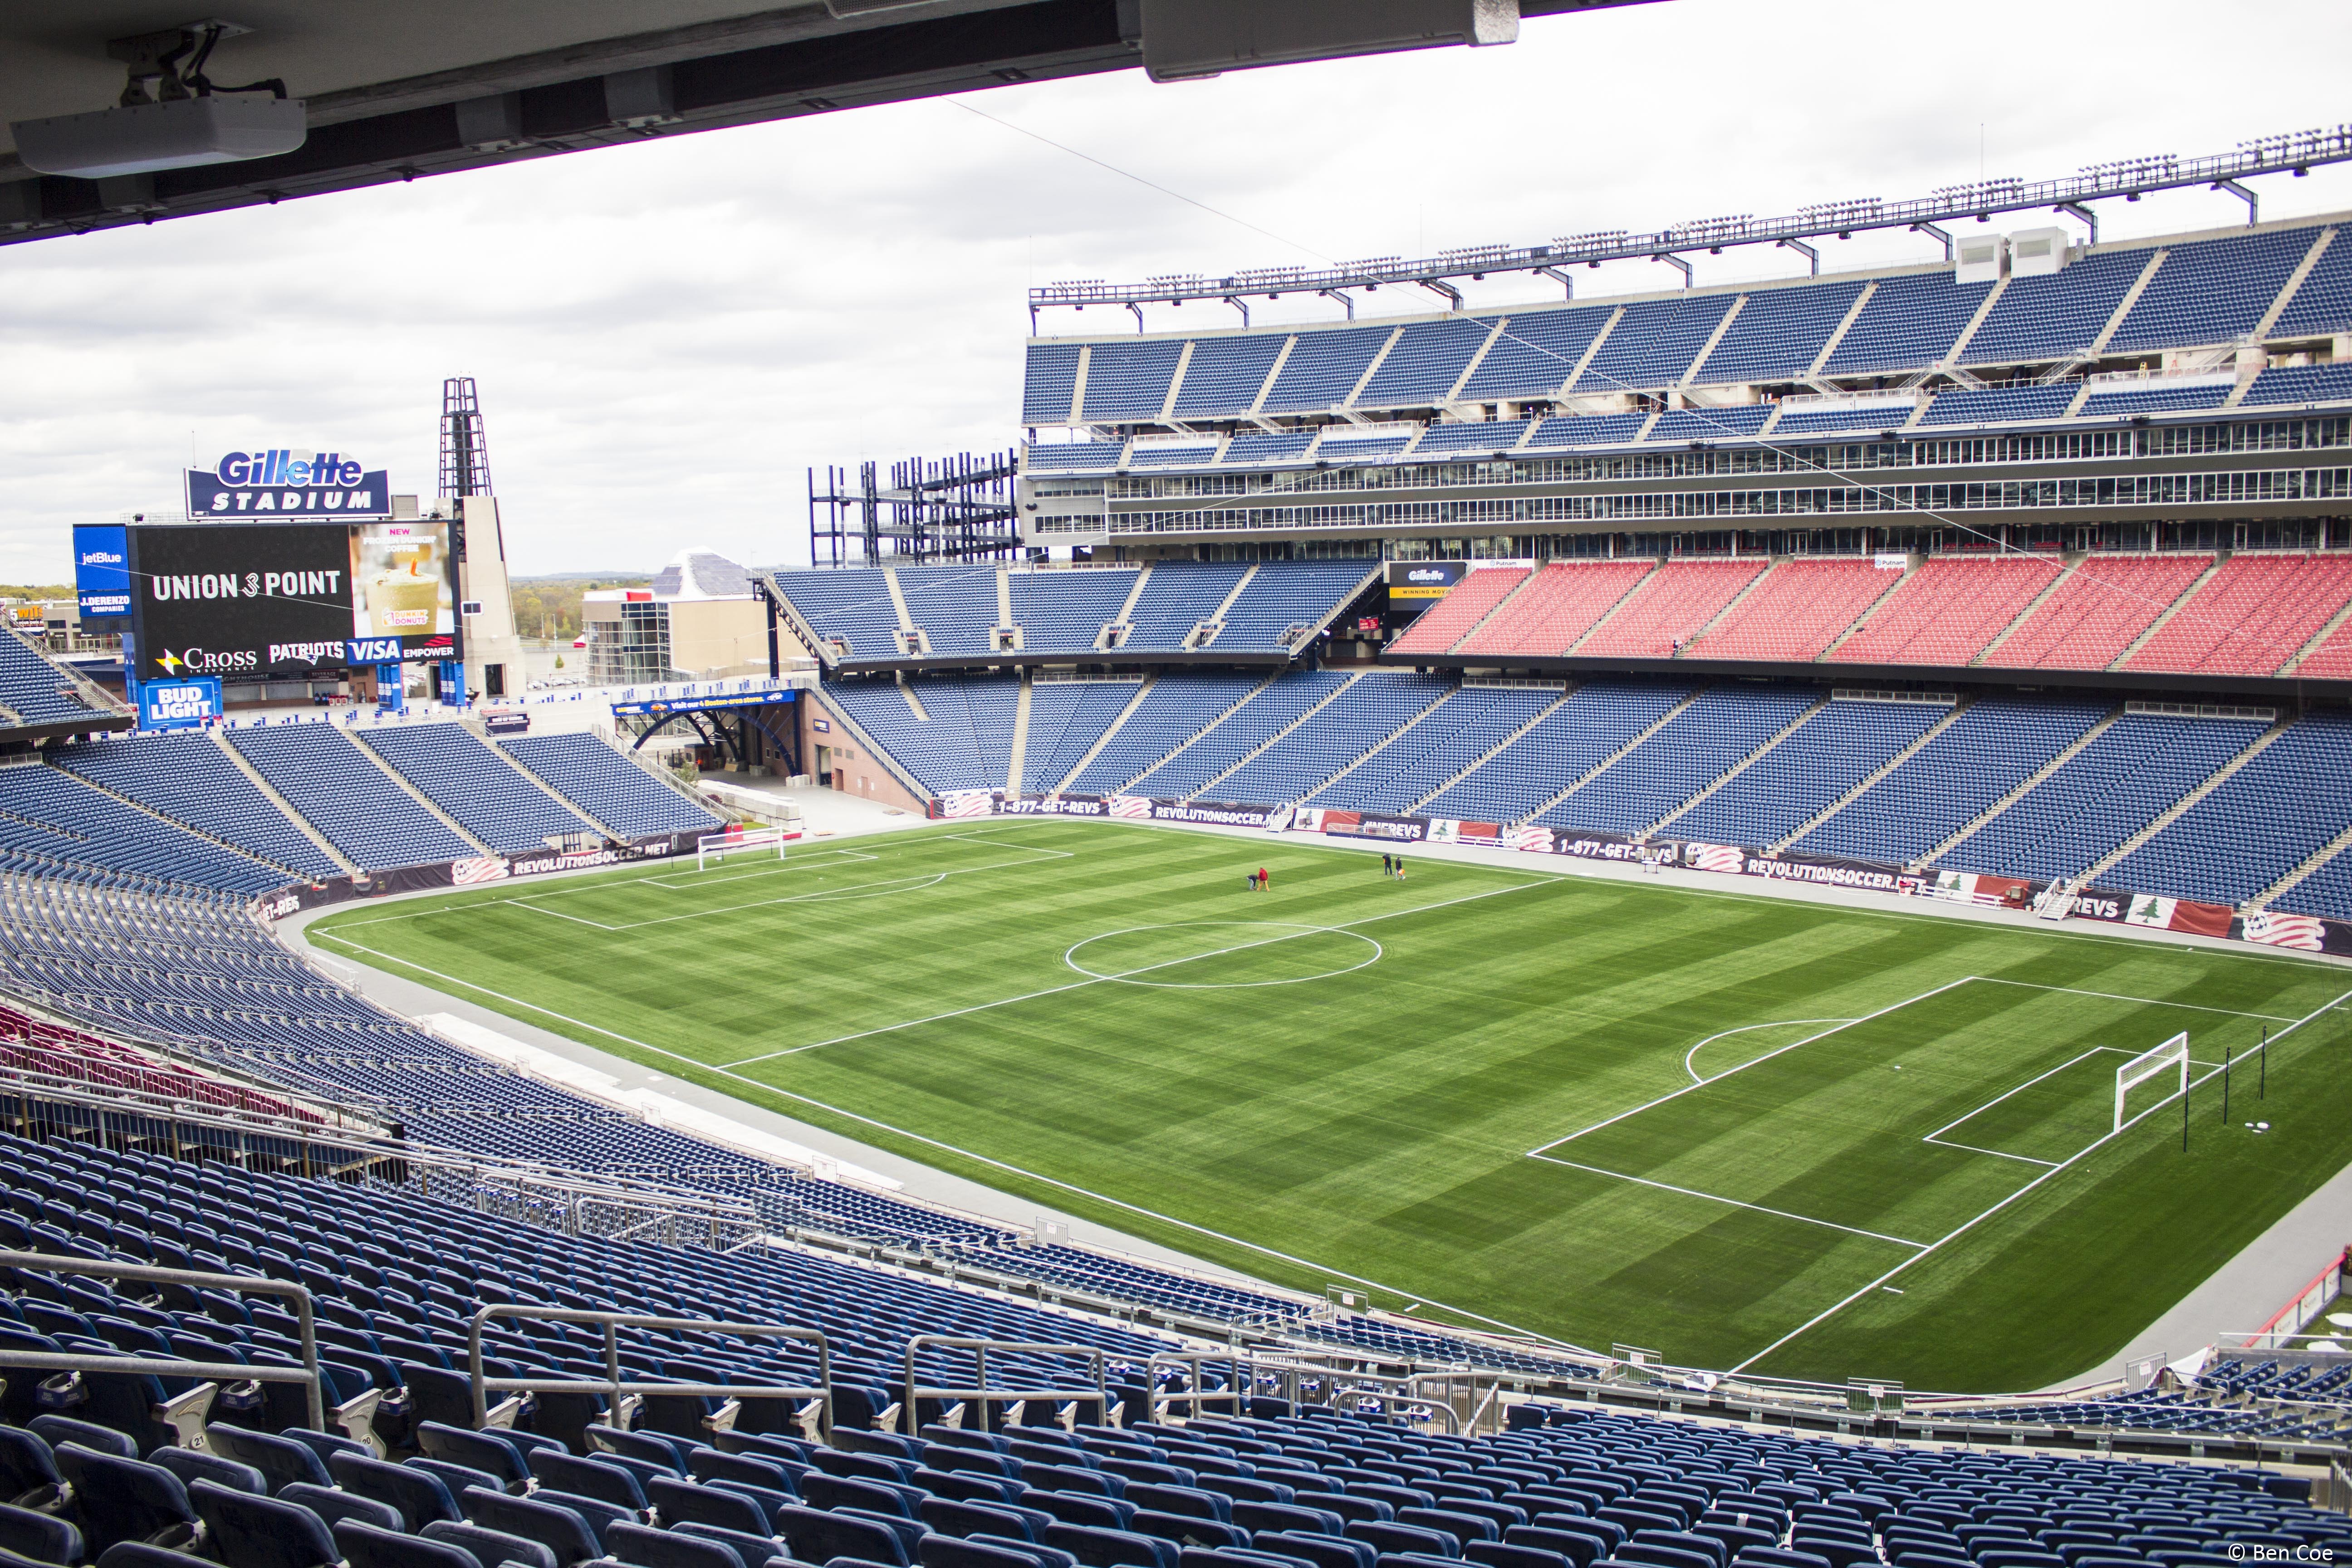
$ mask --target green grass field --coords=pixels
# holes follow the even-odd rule
[[[789,856],[491,888],[341,912],[310,928],[321,945],[610,1051],[1014,1193],[1303,1289],[1363,1280],[1380,1304],[1546,1334],[1582,1345],[1643,1344],[1685,1363],[1837,1380],[1859,1373],[1947,1390],[2023,1390],[2075,1374],[2111,1354],[2352,1157],[2352,1047],[2342,970],[2281,953],[2200,950],[2084,930],[2022,930],[1896,907],[1857,909],[1491,865],[1415,859],[1407,882],[1382,878],[1376,853],[1117,824],[1039,819],[793,846]],[[2231,1122],[2221,1121],[2219,1080],[2197,1089],[2186,1155],[2178,1100],[2110,1138],[2116,1065],[2185,1029],[2200,1072],[2317,1013],[2268,1052],[2268,1097],[2257,1102],[2252,1058],[2235,1071]],[[2171,1093],[2168,1081],[2136,1092],[2134,1115]]]

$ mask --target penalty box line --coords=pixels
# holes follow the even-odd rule
[[[1789,1211],[1785,1211],[1715,1194],[1590,1165],[1546,1153],[1535,1153],[1528,1157],[1594,1174],[1812,1226],[1816,1226],[1915,1249],[1923,1249],[1929,1244],[1853,1226]]]
[[[1709,1077],[1698,1078],[1690,1063],[1698,1049],[1715,1039],[1744,1030],[1729,1030],[1700,1041],[1685,1058],[1685,1067],[1695,1081],[1528,1152],[1533,1157],[1787,1053],[1857,1026],[1883,1017],[1964,984],[1978,982],[2095,997],[2146,1005],[2174,1007],[2294,1025],[2301,1021],[2273,1015],[2240,1012],[2161,999],[2131,996],[1987,976],[1967,975],[1864,1015],[1847,1020],[1784,1020],[1788,1026],[1817,1021],[1833,1025]],[[1749,1029],[1774,1026],[1769,1024],[1745,1026]]]
[[[2148,1107],[2060,1163],[2036,1175],[2015,1191],[1964,1222],[1917,1252],[1728,1369],[1726,1375],[1737,1375],[1837,1314],[1854,1302],[1875,1292],[1898,1275],[1925,1259],[2131,1130],[2179,1097],[2179,1091]],[[2350,989],[2289,1023],[2270,1043],[2275,1043],[2351,999]],[[2210,1081],[2236,1061],[2253,1053],[2252,1049],[2234,1057],[2225,1055],[2225,1062],[2191,1080],[2190,1089]]]
[[[1891,1014],[1969,983],[1977,976],[1963,976],[1853,1019],[1843,1021],[1757,1057],[1724,1071],[1687,1084],[1527,1152],[1529,1157],[1540,1157],[1549,1151],[1747,1070],[1801,1047]]]

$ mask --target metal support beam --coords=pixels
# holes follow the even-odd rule
[[[2094,212],[2086,205],[2077,201],[2055,204],[2053,210],[2074,216],[2085,225],[2088,231],[2088,243],[2095,247],[2098,242],[2098,221]]]
[[[1247,329],[1250,324],[1250,316],[1247,304],[1236,295],[1228,294],[1223,297],[1223,301],[1237,310],[1241,315],[1244,328]]]
[[[1943,245],[1946,262],[1952,262],[1955,258],[1955,244],[1953,237],[1948,231],[1935,223],[1923,221],[1910,226],[1911,232],[1924,233]],[[1033,336],[1034,329],[1034,312],[1033,309]]]
[[[1650,259],[1655,262],[1661,262],[1677,268],[1683,275],[1683,287],[1686,289],[1694,285],[1694,270],[1691,264],[1678,255],[1671,252],[1659,252],[1651,256]]]
[[[2259,222],[2259,197],[2254,191],[2235,180],[2225,178],[2215,182],[2210,188],[2218,192],[2225,192],[2236,195],[2245,203],[2248,210],[2247,223],[2251,226]]]
[[[1353,297],[1347,290],[1339,289],[1328,289],[1318,291],[1320,296],[1338,300],[1344,307],[1348,320],[1351,321],[1355,319],[1355,302]]]
[[[1567,298],[1572,300],[1574,296],[1574,283],[1573,275],[1558,268],[1547,266],[1532,269],[1538,275],[1549,278],[1562,285]]]
[[[1792,249],[1808,259],[1811,276],[1818,278],[1821,270],[1818,248],[1804,241],[1792,238],[1784,238],[1777,242],[1778,246]]]
[[[1144,333],[1147,329],[1144,316],[1139,304],[1132,300],[1126,303],[1138,322],[1139,334]]]
[[[1434,279],[1419,279],[1414,280],[1418,285],[1433,292],[1447,300],[1450,310],[1463,309],[1464,298],[1461,292],[1451,285]]]

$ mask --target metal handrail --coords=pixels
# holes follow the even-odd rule
[[[1193,1416],[1201,1414],[1203,1402],[1217,1400],[1245,1401],[1254,1394],[1261,1370],[1280,1377],[1294,1405],[1301,1379],[1319,1379],[1329,1385],[1332,1396],[1377,1399],[1386,1414],[1396,1415],[1402,1405],[1425,1409],[1431,1415],[1444,1417],[1448,1432],[1459,1434],[1466,1428],[1461,1415],[1454,1408],[1450,1390],[1443,1394],[1425,1392],[1421,1385],[1434,1378],[1451,1384],[1466,1380],[1474,1392],[1482,1381],[1500,1384],[1493,1375],[1467,1367],[1411,1373],[1403,1377],[1391,1377],[1318,1363],[1303,1355],[1297,1358],[1265,1358],[1235,1351],[1202,1352],[1166,1352],[1153,1355],[1147,1364],[1147,1376],[1156,1384],[1155,1372],[1163,1365],[1186,1369],[1192,1387],[1180,1392],[1162,1392],[1155,1386],[1150,1396],[1156,1415],[1165,1406],[1184,1405]],[[1202,1369],[1214,1363],[1225,1365],[1236,1385],[1218,1390],[1202,1389]]]
[[[0,1266],[98,1278],[112,1278],[292,1298],[296,1304],[301,1354],[300,1368],[0,1349],[0,1364],[50,1370],[130,1373],[222,1381],[299,1382],[306,1384],[308,1426],[324,1432],[326,1426],[310,1291],[304,1285],[259,1277],[218,1274],[37,1252],[0,1251]]]
[[[618,1426],[624,1395],[813,1399],[819,1403],[817,1437],[830,1443],[834,1411],[829,1337],[820,1331],[791,1325],[738,1322],[495,1302],[478,1309],[469,1324],[467,1354],[474,1421],[478,1428],[488,1420],[488,1393],[605,1393],[613,1400],[607,1417]],[[618,1329],[624,1327],[677,1330],[789,1340],[815,1344],[819,1362],[817,1386],[713,1384],[695,1383],[641,1383],[624,1380],[618,1360]],[[495,1317],[602,1325],[607,1377],[602,1381],[488,1377],[484,1368],[483,1329]]]
[[[1112,1406],[1107,1381],[1107,1354],[1100,1347],[1067,1343],[1019,1342],[941,1335],[917,1335],[908,1340],[904,1353],[904,1389],[903,1419],[910,1435],[919,1427],[917,1399],[926,1397],[954,1400],[992,1399],[1097,1400],[1102,1420],[1109,1421]],[[1093,1389],[1024,1388],[992,1388],[988,1385],[987,1357],[991,1351],[1007,1353],[1051,1353],[1085,1357],[1091,1363]],[[915,1362],[918,1350],[933,1347],[974,1352],[977,1388],[918,1384]]]

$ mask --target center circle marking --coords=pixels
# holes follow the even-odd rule
[[[1346,974],[1378,962],[1385,953],[1378,942],[1361,933],[1339,928],[1292,922],[1263,921],[1186,921],[1124,928],[1084,939],[1066,951],[1064,963],[1074,971],[1094,979],[1152,988],[1179,989],[1252,988],[1298,984]],[[1370,951],[1355,963],[1338,965],[1311,974],[1256,981],[1191,983],[1152,979],[1148,976],[1232,952],[1244,952],[1317,934],[1346,938]],[[1234,940],[1204,952],[1166,960],[1129,971],[1093,969],[1080,960],[1081,952],[1093,944],[1123,936],[1156,931],[1188,930],[1212,927],[1234,928]],[[1285,933],[1252,939],[1239,935],[1244,931]]]

